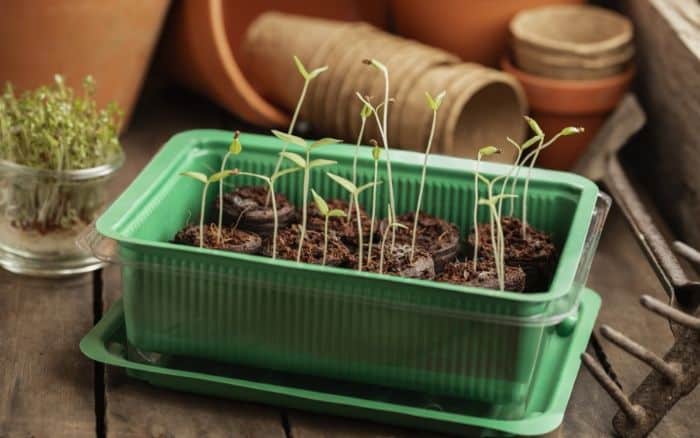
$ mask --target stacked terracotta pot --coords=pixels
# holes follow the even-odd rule
[[[512,38],[512,58],[503,60],[503,69],[516,76],[525,88],[534,116],[547,133],[554,134],[566,126],[583,126],[586,130],[584,135],[564,139],[558,147],[545,150],[541,157],[540,164],[549,167],[565,169],[571,168],[604,121],[605,116],[615,107],[628,87],[633,75],[632,59],[634,55],[633,30],[630,20],[619,14],[599,7],[583,5],[557,5],[526,10],[517,14],[510,23]]]
[[[329,69],[313,81],[301,113],[303,118],[310,122],[318,135],[331,135],[354,143],[360,129],[362,104],[355,93],[370,97],[373,105],[383,103],[385,90],[384,75],[378,70],[362,62],[366,59],[375,59],[387,66],[389,73],[389,94],[392,99],[388,115],[388,135],[391,146],[423,151],[429,135],[432,113],[426,102],[425,92],[435,95],[444,90],[447,94],[440,111],[434,147],[437,152],[474,157],[478,148],[491,143],[502,143],[506,136],[521,139],[524,134],[522,116],[526,110],[526,102],[521,88],[511,75],[474,64],[465,64],[449,53],[386,33],[364,23],[344,23],[276,13],[266,13],[251,24],[242,46],[242,62],[247,75],[256,88],[264,91],[266,98],[291,111],[296,105],[303,82],[291,60],[292,55],[297,55],[309,69],[327,65]],[[372,138],[381,139],[374,119],[368,121],[364,144]]]

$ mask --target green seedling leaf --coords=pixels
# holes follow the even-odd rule
[[[375,59],[367,59],[363,60],[364,63],[372,66],[382,71],[387,71],[387,70],[386,66],[379,61]]]
[[[443,91],[440,93],[434,98],[427,92],[425,92],[425,95],[428,102],[429,107],[434,111],[438,110],[446,94],[446,91]]]
[[[559,133],[563,136],[567,136],[574,135],[581,133],[585,131],[583,127],[566,127]]]
[[[332,138],[323,138],[318,140],[311,144],[310,148],[312,149],[316,149],[325,146],[333,144],[341,143],[343,141],[338,139]]]
[[[337,162],[333,160],[321,159],[315,159],[309,162],[309,169],[313,168],[320,167],[328,166],[337,164]]]
[[[264,175],[257,174],[249,172],[236,172],[236,175],[245,176],[249,176],[257,178],[262,180],[267,183],[271,183],[271,178],[268,177]],[[293,169],[295,170],[299,170],[301,169],[295,168]]]
[[[310,72],[308,76],[308,79],[311,80],[315,78],[327,70],[328,70],[328,66],[324,66],[315,69]]]
[[[298,146],[304,149],[306,149],[308,146],[307,142],[303,139],[297,136],[289,134],[276,130],[270,131],[279,139],[286,143],[290,143]]]
[[[314,201],[318,209],[324,217],[329,215],[329,208],[325,200],[313,189],[311,189],[312,195],[314,199]]]
[[[327,175],[333,180],[344,188],[349,192],[353,194],[357,192],[357,187],[350,181],[344,178],[329,172],[327,172]]]
[[[209,181],[206,175],[200,172],[197,172],[188,171],[180,173],[181,176],[186,176],[197,180],[205,184]]]
[[[488,199],[479,199],[478,204],[480,205],[493,206],[494,204],[495,203]]]
[[[500,154],[502,152],[500,148],[493,146],[489,145],[479,149],[478,154],[480,157],[483,156],[488,156],[496,154]]]
[[[228,170],[217,172],[213,174],[208,178],[208,182],[211,183],[217,182],[228,176],[238,174],[238,170],[237,169],[235,170]]]
[[[381,155],[381,149],[375,141],[375,144],[372,150],[372,157],[374,161],[378,161],[380,159]]]
[[[274,182],[275,181],[279,178],[286,175],[297,172],[302,170],[302,168],[298,167],[292,167],[294,168],[289,168],[281,170],[271,175],[270,180]]]
[[[357,188],[357,192],[358,194],[369,188],[373,187],[373,186],[382,184],[382,181],[377,181],[376,183],[374,182],[370,182],[363,185]]]
[[[372,105],[366,104],[368,103],[363,103],[363,106],[360,114],[362,119],[366,119],[371,116],[373,110],[371,106]]]
[[[544,134],[542,130],[538,124],[533,118],[527,116],[523,116],[533,132],[538,136],[540,137],[544,137]]]
[[[291,152],[285,151],[287,152],[280,152],[280,156],[286,158],[291,161],[295,164],[300,168],[306,168],[306,163],[305,159],[298,154]]]
[[[294,54],[293,59],[295,64],[300,74],[305,80],[309,80],[309,74],[307,70],[299,58],[295,55]]]
[[[521,147],[523,151],[524,151],[536,144],[536,143],[542,139],[542,137],[538,135],[535,135],[526,141]]]
[[[347,216],[345,212],[341,210],[337,209],[334,209],[329,212],[328,211],[328,216],[331,217],[345,217]]]
[[[237,155],[241,153],[242,149],[242,145],[239,139],[238,135],[235,135],[233,140],[229,146],[228,151],[233,155]]]

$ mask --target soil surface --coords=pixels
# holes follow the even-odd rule
[[[235,225],[238,221],[238,228],[255,232],[264,236],[272,234],[274,226],[274,216],[271,202],[267,207],[268,188],[264,186],[245,186],[237,188],[232,192],[223,195],[223,220],[226,225]],[[277,193],[275,195],[277,206],[279,228],[281,229],[296,221],[296,212],[294,207],[283,194]],[[217,196],[214,209],[219,210],[219,200]]]
[[[214,249],[252,254],[258,254],[261,250],[262,244],[262,240],[260,236],[254,233],[228,227],[223,227],[221,241],[219,241],[217,233],[218,229],[218,224],[212,223],[204,226],[204,247]],[[200,246],[200,229],[199,225],[188,225],[175,235],[173,242],[175,243],[193,246]]]
[[[359,245],[357,223],[355,206],[353,206],[350,217],[335,217],[329,218],[328,228],[338,236],[342,241],[348,245],[356,247]],[[313,202],[308,208],[307,224],[308,229],[323,232],[325,219]],[[360,212],[361,224],[363,232],[363,245],[369,244],[369,237],[371,225],[370,219],[364,209],[360,208]],[[344,211],[347,215],[349,203],[344,200],[332,199],[327,202],[329,210],[338,209]],[[375,233],[379,225],[379,220],[375,219]]]
[[[460,237],[457,227],[440,218],[421,212],[419,217],[416,241],[416,246],[431,254],[434,261],[436,272],[441,272],[445,264],[454,260],[458,253]],[[410,245],[415,217],[415,212],[410,212],[399,216],[396,220],[404,225],[408,229],[396,228],[396,242]],[[380,227],[380,234],[387,228],[387,220],[382,220]]]
[[[527,229],[527,240],[522,237],[522,223],[519,219],[512,217],[504,217],[501,221],[506,242],[505,247],[504,260],[507,265],[520,267],[524,270],[527,277],[525,292],[542,292],[548,290],[558,262],[558,252],[552,241],[550,236],[543,232],[537,230],[528,224]],[[479,256],[486,258],[493,258],[493,250],[490,232],[490,225],[486,223],[479,226]],[[474,234],[472,231],[466,240],[472,254],[474,241]]]
[[[456,284],[499,290],[499,284],[495,266],[492,260],[479,260],[475,270],[472,260],[462,262],[457,261],[446,264],[444,271],[439,274],[435,280]],[[506,291],[523,292],[526,284],[526,276],[524,271],[520,267],[506,266],[504,286]]]
[[[336,235],[329,233],[326,265],[345,267],[354,267],[356,263],[356,257],[350,250]],[[300,234],[300,226],[295,224],[288,228],[278,231],[277,246],[277,257],[283,259],[292,260],[296,260]],[[323,249],[324,237],[323,233],[313,230],[308,230],[305,234],[304,242],[302,249],[301,261],[306,263],[321,264],[323,259]],[[272,246],[271,238],[265,242],[263,253],[268,256],[271,256]]]
[[[411,264],[410,255],[410,245],[402,244],[395,244],[393,251],[387,241],[385,248],[384,262],[382,268],[382,274],[396,275],[406,278],[435,279],[435,274],[434,263],[432,258],[429,253],[419,248],[416,249],[413,262]],[[377,251],[373,253],[372,259],[367,265],[366,270],[372,272],[379,273],[380,257],[380,248],[377,246]]]

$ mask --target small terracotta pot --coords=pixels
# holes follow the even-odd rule
[[[52,83],[55,74],[64,74],[68,85],[81,91],[84,77],[91,74],[97,82],[96,101],[101,107],[115,100],[125,112],[125,119],[122,127],[126,126],[146,72],[169,4],[169,0],[127,0],[120,2],[81,0],[36,0],[31,2],[19,0],[4,0],[0,9],[0,84],[11,80],[17,92]]]
[[[584,133],[560,139],[557,144],[543,151],[539,158],[538,165],[551,168],[565,170],[572,168],[578,158],[583,152],[604,121],[606,116],[614,109],[627,90],[634,75],[634,66],[630,67],[621,74],[607,78],[592,80],[562,80],[531,75],[513,66],[508,57],[503,57],[501,63],[503,70],[515,76],[522,85],[529,101],[532,115],[548,136],[554,135],[566,126],[584,126]]]
[[[508,26],[510,20],[518,11],[542,5],[561,3],[583,3],[584,0],[443,0],[437,1],[412,0],[391,0],[391,13],[394,19],[397,32],[402,35],[459,55],[465,61],[476,62],[489,66],[497,66],[499,58],[506,52],[509,37]]]

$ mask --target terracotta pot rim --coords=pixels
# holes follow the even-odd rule
[[[634,75],[636,71],[636,67],[633,63],[621,73],[613,76],[597,79],[583,79],[579,80],[573,79],[558,79],[535,75],[525,72],[514,65],[508,56],[503,56],[501,60],[500,64],[503,71],[513,74],[519,81],[539,87],[552,89],[554,91],[562,90],[571,91],[588,91],[609,88],[617,86],[629,81]]]
[[[608,9],[590,5],[550,5],[522,11],[514,16],[509,25],[509,29],[514,38],[539,47],[567,52],[573,54],[588,55],[612,50],[629,42],[633,36],[633,28],[629,19],[615,12]],[[587,43],[579,43],[571,41],[559,40],[541,36],[536,29],[532,30],[527,25],[526,21],[542,14],[567,12],[565,11],[576,12],[582,17],[592,17],[603,18],[616,23],[620,31],[615,35],[603,40]]]
[[[289,123],[289,116],[264,99],[247,80],[234,58],[233,51],[228,42],[225,27],[222,0],[208,0],[205,6],[212,39],[218,58],[227,80],[235,91],[230,94],[238,94],[243,103],[232,102],[233,107],[248,107],[240,110],[242,115],[245,113],[250,115],[249,120],[259,122],[266,122],[271,125],[282,126]],[[206,28],[201,30],[206,33]],[[224,97],[225,100],[232,99]]]

